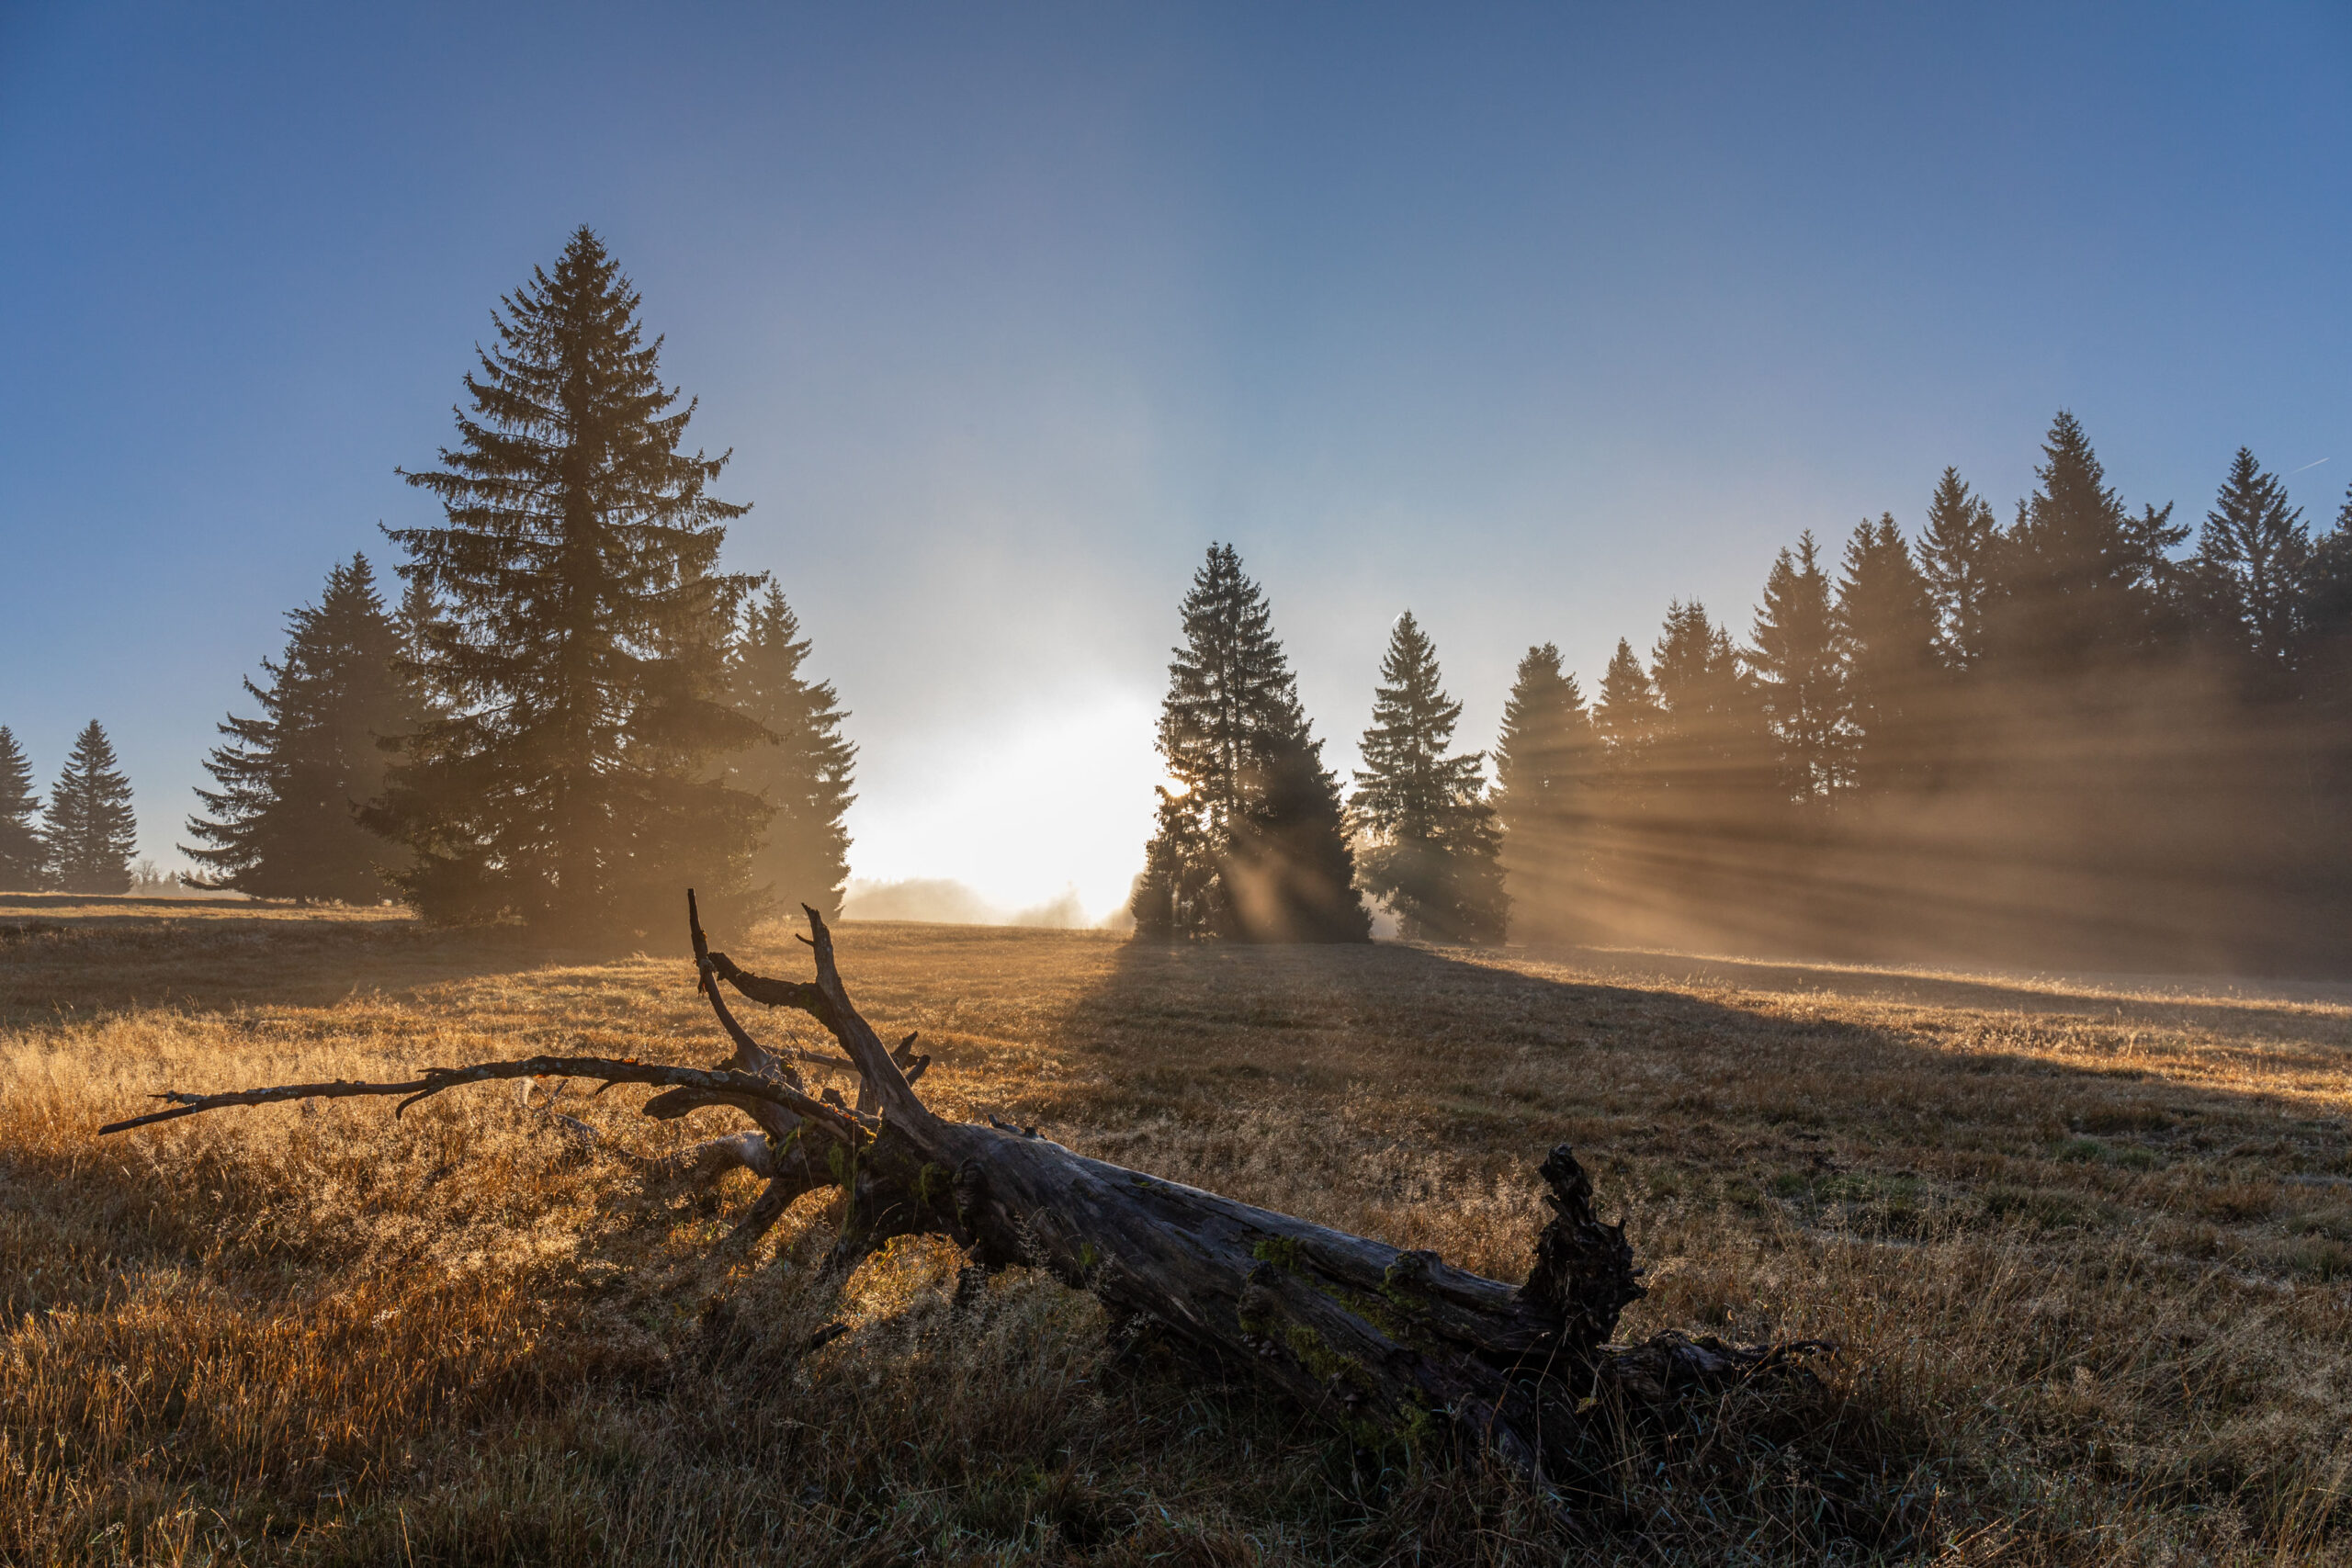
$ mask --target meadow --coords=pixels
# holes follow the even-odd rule
[[[661,1124],[633,1114],[646,1090],[563,1091],[551,1116],[501,1085],[451,1091],[400,1118],[371,1100],[239,1110],[100,1139],[156,1090],[251,1087],[559,1050],[705,1064],[724,1054],[682,955],[550,953],[509,931],[435,932],[389,911],[0,897],[0,1559],[9,1562],[1547,1562],[1552,1561],[2326,1563],[2352,1555],[2352,987],[1832,968],[1593,951],[1154,946],[1097,933],[849,922],[837,934],[844,979],[881,1032],[921,1030],[934,1108],[1027,1122],[1071,1147],[1519,1279],[1540,1218],[1532,1170],[1553,1143],[1573,1143],[1649,1272],[1621,1331],[1836,1341],[1814,1384],[1746,1390],[1682,1421],[1622,1434],[1566,1535],[1510,1483],[1430,1454],[1370,1454],[1243,1378],[1204,1377],[1106,1322],[1090,1298],[1017,1269],[959,1294],[954,1253],[902,1242],[841,1281],[821,1270],[840,1199],[812,1193],[748,1257],[714,1247],[754,1191],[750,1177],[698,1190],[649,1175],[650,1157],[738,1123],[722,1109]],[[779,925],[716,940],[755,970],[802,975],[804,952]],[[808,1021],[760,1013],[755,1032],[820,1049]]]

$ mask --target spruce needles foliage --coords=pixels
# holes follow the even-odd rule
[[[1781,549],[1770,570],[1753,627],[1753,649],[1745,656],[1758,678],[1766,721],[1776,750],[1780,792],[1803,809],[1829,807],[1848,779],[1851,734],[1848,725],[1845,672],[1838,655],[1828,578],[1819,563],[1818,547],[1810,530],[1802,534],[1796,551]]]
[[[2045,439],[2037,491],[2021,504],[2019,519],[2005,538],[2001,592],[1991,639],[2009,675],[2031,679],[2067,679],[2094,664],[2113,665],[2149,649],[2162,626],[2162,601],[2169,575],[2166,551],[2187,536],[2187,527],[2169,524],[2170,505],[2133,517],[2110,485],[2078,419],[2061,410]]]
[[[1576,678],[1564,671],[1558,647],[1548,643],[1529,649],[1518,665],[1494,754],[1496,780],[1493,800],[1507,890],[1515,908],[1528,910],[1531,918],[1512,922],[1515,931],[1555,939],[1589,939],[1593,931],[1587,909],[1599,786],[1600,741]]]
[[[803,670],[811,646],[780,591],[772,584],[749,607],[730,661],[730,691],[737,708],[768,737],[728,763],[734,786],[756,795],[774,809],[764,839],[751,860],[750,883],[787,908],[812,905],[831,919],[837,918],[848,873],[845,812],[852,803],[855,750],[839,728],[845,718],[831,683],[809,681]]]
[[[1483,753],[1446,754],[1463,706],[1443,692],[1433,646],[1408,610],[1395,623],[1375,694],[1373,719],[1361,742],[1364,767],[1354,774],[1358,787],[1351,802],[1364,838],[1359,858],[1366,888],[1396,910],[1406,935],[1449,942],[1492,942],[1502,940],[1508,906],[1498,858],[1500,840],[1494,808],[1484,796]]]
[[[1972,667],[1984,658],[1987,640],[1986,618],[1994,590],[2001,530],[1990,505],[1972,492],[1954,467],[1946,467],[1932,495],[1917,548],[1918,565],[1927,581],[1937,615],[1938,652],[1946,667],[1957,671]]]
[[[659,378],[660,340],[644,341],[637,293],[595,234],[582,227],[555,265],[501,302],[495,345],[482,351],[442,468],[404,476],[443,502],[445,525],[390,531],[411,554],[401,574],[433,596],[418,663],[449,706],[412,736],[368,823],[409,848],[414,861],[395,878],[423,915],[443,922],[513,916],[552,931],[596,937],[671,931],[677,887],[690,884],[718,898],[746,891],[751,853],[769,807],[725,781],[718,762],[761,739],[759,726],[727,703],[727,645],[738,608],[754,580],[718,570],[725,523],[748,510],[708,492],[728,460],[682,449],[695,406]]]
[[[2216,619],[2227,627],[2237,649],[2267,674],[2289,669],[2298,642],[2301,589],[2311,570],[2312,542],[2300,511],[2290,505],[2283,480],[2263,470],[2250,449],[2241,446],[2200,530],[2197,559],[2219,590]]]
[[[1222,936],[1261,942],[1366,941],[1370,924],[1352,886],[1354,869],[1336,781],[1324,766],[1261,588],[1244,574],[1233,547],[1213,544],[1180,608],[1185,641],[1174,650],[1157,740],[1175,789],[1160,789],[1158,820],[1130,905],[1141,933],[1159,936]]]
[[[0,726],[0,889],[31,890],[43,886],[47,872],[47,857],[36,820],[40,802],[31,788],[32,774],[26,754],[9,728]]]
[[[237,890],[259,897],[375,903],[393,892],[379,868],[398,852],[359,825],[356,811],[380,793],[390,759],[385,743],[416,730],[425,714],[422,695],[404,666],[403,630],[385,609],[366,556],[332,568],[319,603],[289,613],[288,643],[279,661],[262,661],[268,684],[243,683],[261,710],[259,717],[229,716],[218,728],[230,739],[204,764],[220,787],[198,792],[207,816],[190,818],[187,829],[200,845],[182,851],[206,870],[185,879],[196,888]]]
[[[116,755],[102,726],[94,718],[81,733],[51,792],[41,836],[50,881],[62,891],[119,895],[131,887],[130,858],[137,840],[130,784],[119,771]]]
[[[1634,809],[1648,783],[1647,759],[1657,743],[1665,720],[1653,681],[1626,639],[1621,637],[1604,671],[1594,713],[1595,728],[1604,742],[1603,775],[1623,809]]]
[[[1921,784],[1929,741],[1925,732],[1936,688],[1938,619],[1930,589],[1891,513],[1858,525],[1844,553],[1833,619],[1836,649],[1840,660],[1855,781],[1867,791]]]

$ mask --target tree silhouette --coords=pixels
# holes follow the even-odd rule
[[[1865,797],[1886,789],[1917,785],[1922,781],[1936,664],[1937,618],[1930,590],[1891,514],[1883,514],[1877,524],[1859,524],[1845,550],[1833,615],[1836,645],[1842,665],[1848,718],[1852,728],[1852,775],[1855,787]]]
[[[1600,743],[1576,677],[1564,671],[1559,649],[1548,643],[1529,649],[1518,665],[1494,755],[1497,781],[1493,802],[1501,836],[1501,856],[1515,931],[1570,940],[1591,934],[1591,913],[1588,908],[1600,782]]]
[[[2241,446],[2200,532],[2197,559],[2221,588],[2219,613],[2245,652],[2266,672],[2283,673],[2292,658],[2298,640],[2297,617],[2311,561],[2312,543],[2299,510],[2290,506],[2285,486],[2277,476],[2263,471],[2250,449]]]
[[[1232,829],[1219,873],[1235,935],[1261,942],[1353,942],[1369,940],[1371,921],[1354,886],[1355,863],[1336,779],[1321,761],[1320,743],[1303,731],[1271,736],[1263,757],[1244,768],[1244,808]]]
[[[1717,826],[1770,798],[1770,766],[1761,703],[1754,681],[1744,671],[1727,633],[1713,624],[1702,604],[1672,602],[1659,638],[1653,649],[1650,676],[1663,716],[1649,764],[1674,817]]]
[[[1665,722],[1653,681],[1626,639],[1621,638],[1605,670],[1594,712],[1595,728],[1604,745],[1602,775],[1618,799],[1617,811],[1634,809],[1639,797],[1649,790],[1653,755]]]
[[[458,446],[442,450],[442,469],[404,476],[443,502],[445,525],[390,531],[411,553],[401,573],[434,599],[420,660],[428,687],[448,705],[410,738],[368,823],[413,852],[398,881],[426,918],[448,922],[514,915],[536,926],[579,935],[668,931],[677,886],[689,883],[713,897],[742,893],[764,805],[718,773],[718,760],[759,739],[758,726],[727,704],[727,649],[737,611],[754,580],[717,570],[725,522],[747,511],[708,493],[728,459],[680,449],[695,406],[659,379],[660,340],[643,341],[638,295],[593,231],[581,229],[549,274],[538,268],[494,318],[498,340],[465,381],[472,410],[458,413]]]
[[[1157,738],[1173,788],[1161,788],[1157,824],[1130,904],[1141,934],[1164,936],[1221,935],[1253,941],[1362,941],[1370,928],[1356,893],[1336,780],[1324,768],[1261,588],[1245,575],[1232,546],[1212,545],[1180,608],[1184,641],[1174,652]]]
[[[2333,529],[2315,541],[2301,582],[2297,614],[2296,692],[2314,761],[2314,830],[2333,846],[2327,861],[2333,870],[2352,860],[2352,487],[2348,487]]]
[[[1807,530],[1794,551],[1781,550],[1768,576],[1752,632],[1754,649],[1747,658],[1756,671],[1764,715],[1774,746],[1782,796],[1804,808],[1826,808],[1848,781],[1849,754],[1844,669],[1838,651],[1828,579],[1819,564],[1817,544]]]
[[[1946,467],[1930,501],[1927,524],[1917,551],[1919,570],[1928,584],[1936,613],[1938,653],[1948,669],[1967,670],[1981,661],[1986,650],[1986,621],[1994,588],[2002,533],[1990,505],[1972,493],[1954,468]]]
[[[735,786],[755,795],[775,810],[751,863],[750,881],[789,908],[807,904],[835,919],[847,877],[845,812],[854,798],[852,790],[855,749],[840,732],[845,714],[831,683],[809,681],[803,671],[810,646],[781,592],[772,584],[751,604],[732,656],[731,691],[735,705],[770,738],[729,762]]]
[[[137,840],[130,787],[119,771],[117,757],[102,727],[94,718],[80,735],[51,792],[41,840],[54,886],[69,893],[121,894],[131,886],[130,859]]]
[[[1364,767],[1354,774],[1358,786],[1351,802],[1366,842],[1360,858],[1363,883],[1396,912],[1406,935],[1451,942],[1500,942],[1509,906],[1503,889],[1494,807],[1485,799],[1482,753],[1445,754],[1462,710],[1442,690],[1433,647],[1408,610],[1396,620],[1381,669],[1372,724],[1361,740]]]
[[[2041,486],[2025,503],[2001,550],[2000,590],[1992,641],[2019,674],[2068,680],[2096,667],[2127,661],[2147,649],[2160,629],[2161,592],[2169,576],[2165,552],[2188,533],[2169,523],[2170,506],[2134,517],[2119,499],[2075,415],[2063,410],[2054,417],[2036,474]]]
[[[43,886],[47,876],[47,859],[36,819],[40,803],[31,789],[32,776],[28,758],[9,728],[0,726],[0,889],[30,890]]]
[[[187,829],[202,845],[182,851],[209,872],[185,877],[190,886],[237,890],[260,897],[373,903],[393,892],[378,867],[398,852],[358,823],[356,809],[379,795],[390,759],[384,742],[414,730],[424,715],[413,682],[401,672],[402,630],[386,611],[365,555],[332,568],[319,603],[289,613],[288,643],[279,661],[261,663],[269,683],[243,682],[262,711],[257,718],[229,717],[218,728],[230,742],[215,750],[204,765],[220,787],[197,792],[208,817],[190,817]]]

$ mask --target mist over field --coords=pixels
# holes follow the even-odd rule
[[[949,879],[910,879],[896,882],[873,882],[852,878],[842,899],[844,919],[1062,929],[1085,929],[1099,926],[1119,929],[1133,925],[1118,909],[1106,917],[1090,915],[1074,886],[1057,898],[1033,907],[1010,910],[989,903],[966,884]]]

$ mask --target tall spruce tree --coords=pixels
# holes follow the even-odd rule
[[[0,889],[28,891],[43,886],[47,873],[46,854],[36,821],[40,803],[32,789],[32,775],[27,756],[8,728],[0,726]]]
[[[1559,649],[1548,643],[1529,649],[1517,667],[1494,756],[1496,769],[1495,810],[1514,932],[1572,939],[1589,934],[1592,924],[1589,903],[1601,746],[1574,674],[1564,671]]]
[[[208,871],[184,878],[191,886],[241,891],[258,897],[373,903],[393,892],[378,868],[397,855],[383,840],[360,826],[356,812],[380,793],[391,758],[385,742],[415,730],[424,715],[413,681],[404,674],[402,629],[387,611],[366,557],[332,568],[319,603],[289,613],[288,643],[279,660],[261,662],[268,684],[243,683],[261,710],[258,717],[229,716],[218,728],[228,739],[204,764],[220,787],[197,792],[207,816],[190,817],[187,829],[202,845],[182,851]]]
[[[2166,552],[2186,536],[2186,528],[2169,524],[2170,506],[2132,514],[2110,486],[2085,433],[2071,412],[2059,412],[2044,442],[2039,490],[2025,503],[2001,550],[2000,592],[1991,640],[2018,672],[2047,679],[2072,679],[2099,667],[2133,660],[2149,649],[2165,627],[2164,591],[2172,574]]]
[[[1772,769],[1762,705],[1755,682],[1744,670],[1727,633],[1714,626],[1700,603],[1673,602],[1652,655],[1651,680],[1663,716],[1649,762],[1666,810],[1679,818],[1718,829],[1768,806],[1773,794]]]
[[[1924,784],[1935,693],[1937,618],[1931,592],[1891,513],[1858,525],[1845,550],[1834,611],[1835,641],[1842,667],[1848,720],[1852,728],[1852,778],[1861,796]]]
[[[94,719],[81,733],[51,794],[41,838],[51,883],[66,892],[120,895],[131,886],[130,860],[137,840],[130,787],[119,771],[117,757],[102,727]]]
[[[1603,745],[1602,775],[1613,797],[1616,813],[1634,809],[1649,787],[1653,754],[1665,721],[1651,676],[1625,639],[1621,638],[1604,672],[1593,715],[1595,728]]]
[[[855,749],[840,732],[845,714],[831,683],[810,681],[803,671],[811,647],[780,590],[772,584],[750,604],[731,660],[731,690],[734,705],[770,738],[729,761],[732,782],[775,808],[750,869],[751,883],[790,908],[810,905],[831,919],[837,918],[847,876],[845,812],[851,804]]]
[[[2220,590],[2218,609],[2237,646],[2265,672],[2281,676],[2288,670],[2299,640],[2297,619],[2311,562],[2312,542],[2300,511],[2291,506],[2283,481],[2262,469],[2252,452],[2242,446],[2200,531],[2197,561]]]
[[[1261,588],[1245,575],[1232,546],[1213,544],[1180,608],[1184,641],[1174,652],[1158,733],[1159,748],[1176,789],[1161,788],[1158,819],[1130,904],[1140,934],[1169,936],[1223,936],[1250,941],[1349,942],[1367,940],[1370,923],[1353,886],[1354,868],[1336,781],[1323,764]]]
[[[1406,936],[1450,942],[1495,942],[1503,939],[1509,906],[1498,857],[1500,843],[1494,807],[1485,797],[1482,753],[1445,754],[1463,706],[1444,694],[1433,647],[1408,610],[1396,620],[1381,669],[1371,726],[1361,740],[1364,768],[1354,774],[1358,786],[1351,802],[1365,841],[1359,858],[1364,885],[1396,912]]]
[[[1804,809],[1819,810],[1832,805],[1846,782],[1849,759],[1844,671],[1838,649],[1828,577],[1820,565],[1816,542],[1807,530],[1795,551],[1781,550],[1769,574],[1753,628],[1753,649],[1747,659],[1756,671],[1765,718],[1773,742],[1781,795]]]
[[[442,922],[513,915],[554,932],[602,936],[673,931],[678,892],[690,885],[717,898],[743,895],[764,804],[724,781],[718,761],[758,739],[758,726],[728,705],[727,650],[737,611],[753,580],[717,570],[725,522],[748,511],[708,493],[728,459],[681,449],[695,406],[659,378],[660,339],[644,341],[636,292],[597,237],[583,226],[555,265],[501,302],[495,347],[482,351],[441,469],[403,476],[442,502],[445,525],[390,531],[411,554],[401,574],[433,596],[420,663],[427,688],[447,705],[409,737],[368,822],[414,855],[397,880],[423,915]]]
[[[1971,492],[1955,468],[1947,466],[1930,500],[1927,524],[1917,547],[1918,567],[1928,584],[1936,611],[1938,652],[1944,665],[1957,671],[1972,668],[1983,660],[1986,648],[1986,620],[1994,589],[2001,532],[1990,504]]]

